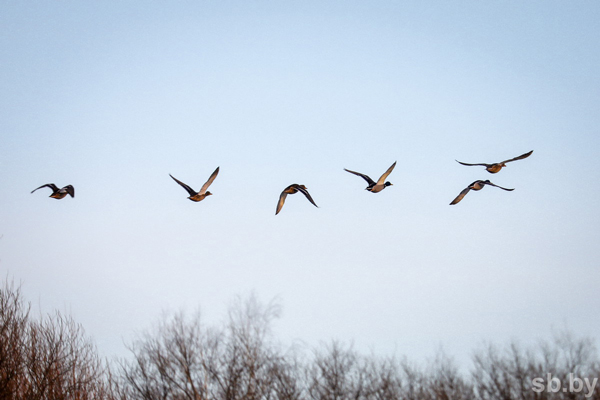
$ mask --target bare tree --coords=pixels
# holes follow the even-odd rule
[[[147,333],[130,347],[134,355],[134,362],[121,362],[122,378],[115,384],[122,398],[141,399],[188,399],[192,400],[207,399],[239,400],[270,399],[298,399],[300,391],[293,372],[286,360],[287,356],[274,345],[270,331],[271,321],[279,315],[279,307],[274,302],[264,306],[253,296],[244,301],[238,298],[229,311],[229,321],[223,329],[203,327],[198,315],[188,321],[182,313],[166,319],[151,333]]]
[[[254,294],[246,300],[237,297],[229,312],[229,321],[225,333],[226,343],[221,362],[223,382],[221,395],[227,400],[247,399],[252,400],[268,398],[272,397],[273,378],[271,371],[283,369],[277,367],[283,358],[275,347],[271,335],[271,322],[280,315],[280,306],[276,303],[272,302],[263,307]]]
[[[307,368],[308,376],[308,393],[310,399],[319,400],[333,400],[364,399],[367,394],[367,385],[366,381],[367,373],[367,367],[362,358],[350,347],[346,348],[338,342],[333,341],[330,345],[326,346],[324,351],[320,350],[316,351],[313,363]]]
[[[377,400],[397,400],[402,399],[403,383],[403,378],[401,377],[399,365],[394,358],[385,358],[381,359],[373,357],[371,359],[367,359],[367,363],[365,367],[366,381],[366,392],[369,398]]]
[[[142,338],[136,341],[130,348],[134,355],[134,362],[121,362],[122,380],[116,384],[122,395],[134,399],[188,399],[195,400],[208,398],[212,369],[210,352],[215,350],[219,346],[218,335],[212,336],[201,329],[199,315],[195,316],[191,321],[187,321],[184,315],[180,313],[166,319],[159,324],[154,335],[147,334]]]
[[[104,379],[105,367],[97,355],[96,348],[84,335],[83,329],[70,318],[61,315],[57,312],[54,316],[31,322],[29,328],[26,342],[25,373],[28,384],[24,394],[27,399],[95,399],[107,396],[107,387]]]
[[[31,400],[44,399],[63,400],[111,399],[105,367],[97,355],[95,347],[84,335],[83,329],[72,320],[57,313],[53,316],[42,317],[38,320],[32,319],[29,311],[30,307],[23,302],[20,288],[15,288],[13,283],[6,283],[0,290],[0,399],[26,399]]]
[[[25,335],[27,331],[27,323],[29,315],[29,307],[23,304],[20,288],[15,288],[13,283],[4,282],[4,286],[0,290],[0,399],[13,399],[19,391],[19,387],[23,381],[22,377],[23,373],[22,367],[24,362],[24,348]]]
[[[586,338],[576,339],[568,331],[556,334],[552,342],[543,342],[535,348],[524,350],[514,342],[504,348],[489,345],[484,349],[477,352],[474,357],[475,368],[472,374],[473,381],[479,399],[525,400],[534,399],[600,399],[600,394],[597,387],[594,393],[584,393],[583,390],[577,391],[570,390],[569,381],[572,377],[592,379],[600,377],[596,350],[592,341]],[[533,385],[534,379],[544,380],[546,390],[535,390]],[[555,386],[561,390],[549,390],[549,379],[556,380]]]
[[[459,371],[452,359],[447,356],[444,352],[440,350],[432,364],[430,365],[429,370],[426,374],[427,378],[427,390],[432,399],[447,400],[465,400],[474,399],[475,396],[472,385],[466,381]]]
[[[362,355],[349,346],[334,341],[311,352],[293,347],[286,350],[276,342],[271,330],[273,320],[279,316],[280,308],[276,302],[262,304],[254,295],[246,299],[237,298],[230,308],[227,322],[220,326],[204,326],[198,313],[190,318],[180,312],[166,317],[131,344],[132,359],[120,362],[111,372],[99,358],[92,342],[85,337],[82,327],[59,313],[33,319],[29,304],[23,301],[20,288],[5,282],[0,289],[0,400],[117,400],[440,400],[567,400],[600,399],[600,385],[578,386],[579,390],[559,390],[548,385],[550,376],[557,387],[572,389],[572,377],[587,378],[590,383],[600,377],[600,365],[593,341],[564,332],[555,335],[554,339],[526,349],[515,343],[504,346],[488,345],[475,353],[472,372],[464,377],[451,359],[442,352],[423,367],[403,359]],[[547,390],[534,390],[534,380],[546,379]]]

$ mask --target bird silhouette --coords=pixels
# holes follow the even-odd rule
[[[494,184],[488,180],[477,180],[469,185],[468,187],[461,191],[459,195],[449,204],[454,205],[460,202],[470,190],[480,191],[485,185],[493,186],[508,191],[512,191],[515,189],[508,189]]]
[[[527,158],[533,153],[533,150],[529,152],[513,158],[501,162],[489,164],[483,163],[477,163],[473,164],[461,162],[456,160],[460,164],[468,166],[484,166],[486,170],[490,173],[496,173],[500,171],[504,167],[506,167],[506,163]]]
[[[213,183],[219,172],[219,167],[214,171],[198,192],[192,189],[191,187],[175,178],[170,174],[171,178],[184,188],[190,195],[188,199],[195,202],[200,202],[208,196],[213,194],[209,191],[207,191],[208,187]]]
[[[64,187],[59,189],[54,183],[50,183],[41,186],[33,190],[31,193],[34,193],[35,191],[44,187],[48,187],[52,190],[52,194],[49,197],[57,199],[61,199],[67,196],[67,194],[74,198],[74,188],[72,185],[68,185]]]
[[[393,170],[397,162],[394,162],[383,175],[382,174],[377,182],[373,181],[370,177],[364,174],[346,169],[343,169],[348,172],[361,177],[367,181],[368,185],[365,189],[373,193],[377,193],[383,190],[385,187],[393,185],[392,183],[385,181],[390,174]]]
[[[304,185],[293,184],[286,187],[281,193],[277,205],[276,212],[276,216],[280,212],[285,202],[286,198],[288,194],[294,194],[298,192],[301,192],[314,206],[318,208],[318,207],[312,198]]]

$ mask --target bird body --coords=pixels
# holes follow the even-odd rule
[[[494,186],[507,191],[512,191],[515,189],[509,189],[496,185],[492,183],[488,180],[477,180],[469,185],[467,188],[463,189],[460,193],[449,205],[454,205],[460,202],[470,190],[480,191],[486,185]]]
[[[198,192],[192,189],[191,187],[175,178],[170,174],[171,178],[184,188],[190,195],[188,199],[195,202],[200,202],[208,196],[212,195],[212,193],[206,189],[212,184],[219,172],[219,167],[218,166],[214,172],[211,175],[207,181]]]
[[[294,194],[300,191],[314,206],[318,208],[318,207],[310,195],[305,185],[293,184],[285,188],[281,193],[278,202],[276,210],[276,216],[280,212],[285,202],[286,198],[288,194]]]
[[[33,190],[31,193],[34,193],[35,191],[44,187],[48,187],[52,190],[52,194],[49,197],[57,199],[61,199],[67,196],[67,194],[74,198],[74,188],[72,185],[68,185],[64,187],[59,189],[54,183],[50,183],[41,186]]]
[[[188,199],[195,202],[200,202],[200,201],[213,194],[209,191],[208,190],[205,194],[201,194],[199,193],[192,196],[189,196]]]
[[[533,149],[532,151],[511,159],[496,163],[489,164],[483,163],[477,163],[473,164],[461,162],[456,160],[460,164],[468,166],[484,166],[486,170],[490,173],[496,173],[500,171],[504,167],[506,167],[506,163],[514,161],[523,159],[529,157],[533,153]]]
[[[479,180],[474,182],[470,185],[470,189],[473,190],[477,191],[483,189],[486,183],[486,181],[484,181]],[[488,183],[489,181],[489,180],[487,181]]]
[[[378,193],[384,189],[388,186],[394,185],[388,181],[385,181],[390,174],[393,170],[397,162],[394,162],[388,169],[379,179],[377,182],[373,181],[368,175],[346,169],[344,170],[355,175],[362,177],[369,185],[364,189],[374,193]]]

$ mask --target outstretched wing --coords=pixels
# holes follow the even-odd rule
[[[197,194],[191,187],[180,181],[174,177],[170,174],[169,174],[173,180],[174,180],[186,190],[190,195],[191,196],[193,196]]]
[[[375,185],[375,182],[368,176],[364,174],[346,169],[343,169],[346,171],[350,173],[354,174],[363,178],[370,185]]]
[[[377,183],[379,184],[383,184],[391,172],[392,172],[396,165],[396,162],[394,162],[388,169],[379,179]]]
[[[74,188],[72,185],[68,185],[63,188],[64,189],[65,189],[69,195],[73,198],[75,193]]]
[[[314,206],[318,208],[318,207],[310,195],[306,188],[302,186],[295,187],[299,190],[297,191],[299,191],[306,196],[306,197]]]
[[[475,163],[475,164],[461,162],[457,160],[454,161],[456,161],[460,164],[467,166],[483,166],[488,167],[492,164],[479,163]]]
[[[205,194],[209,186],[212,184],[219,172],[219,168],[221,167],[217,167],[216,169],[211,175],[207,181],[202,187],[199,192],[199,194]]]
[[[51,183],[49,183],[41,186],[33,190],[31,193],[33,193],[37,190],[45,187],[49,187],[53,192],[53,193],[59,190],[59,189],[55,184]]]
[[[490,182],[485,182],[485,184],[492,186],[497,187],[504,190],[509,191],[513,191],[514,189],[515,188],[510,189],[499,186]]]
[[[469,186],[460,192],[460,193],[450,204],[450,205],[454,205],[460,202],[471,189],[471,187]]]
[[[280,212],[284,204],[287,194],[284,189],[281,194],[279,198],[276,210],[276,215]]]
[[[506,160],[501,163],[505,163],[514,161],[523,159],[529,157],[533,152],[533,150],[529,152],[521,155],[517,157],[507,160]]]

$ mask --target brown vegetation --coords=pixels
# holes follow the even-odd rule
[[[600,377],[600,366],[593,341],[586,339],[578,339],[567,333],[558,334],[554,340],[525,350],[514,343],[505,347],[490,345],[474,353],[472,372],[462,374],[451,359],[442,353],[425,366],[414,365],[405,359],[361,355],[351,347],[334,341],[312,351],[280,347],[270,331],[271,323],[280,313],[277,304],[263,305],[254,297],[236,302],[230,309],[228,322],[220,327],[204,327],[198,315],[188,319],[181,313],[166,317],[153,329],[140,336],[130,347],[132,358],[113,363],[109,371],[79,325],[58,313],[36,319],[31,316],[29,305],[24,303],[20,289],[5,283],[0,290],[0,399],[35,399],[209,400],[459,400],[600,399],[600,386],[571,385],[573,376],[592,380]],[[533,383],[535,378],[547,379],[549,373],[555,379],[555,386],[540,391]],[[558,383],[567,391],[555,389]]]
[[[54,400],[71,399],[85,400],[110,398],[106,377],[107,372],[92,343],[84,337],[83,329],[71,319],[58,313],[37,319],[31,317],[29,305],[24,304],[19,287],[15,288],[13,284],[5,283],[0,290],[0,399],[6,400],[19,399],[35,400],[50,399]]]

